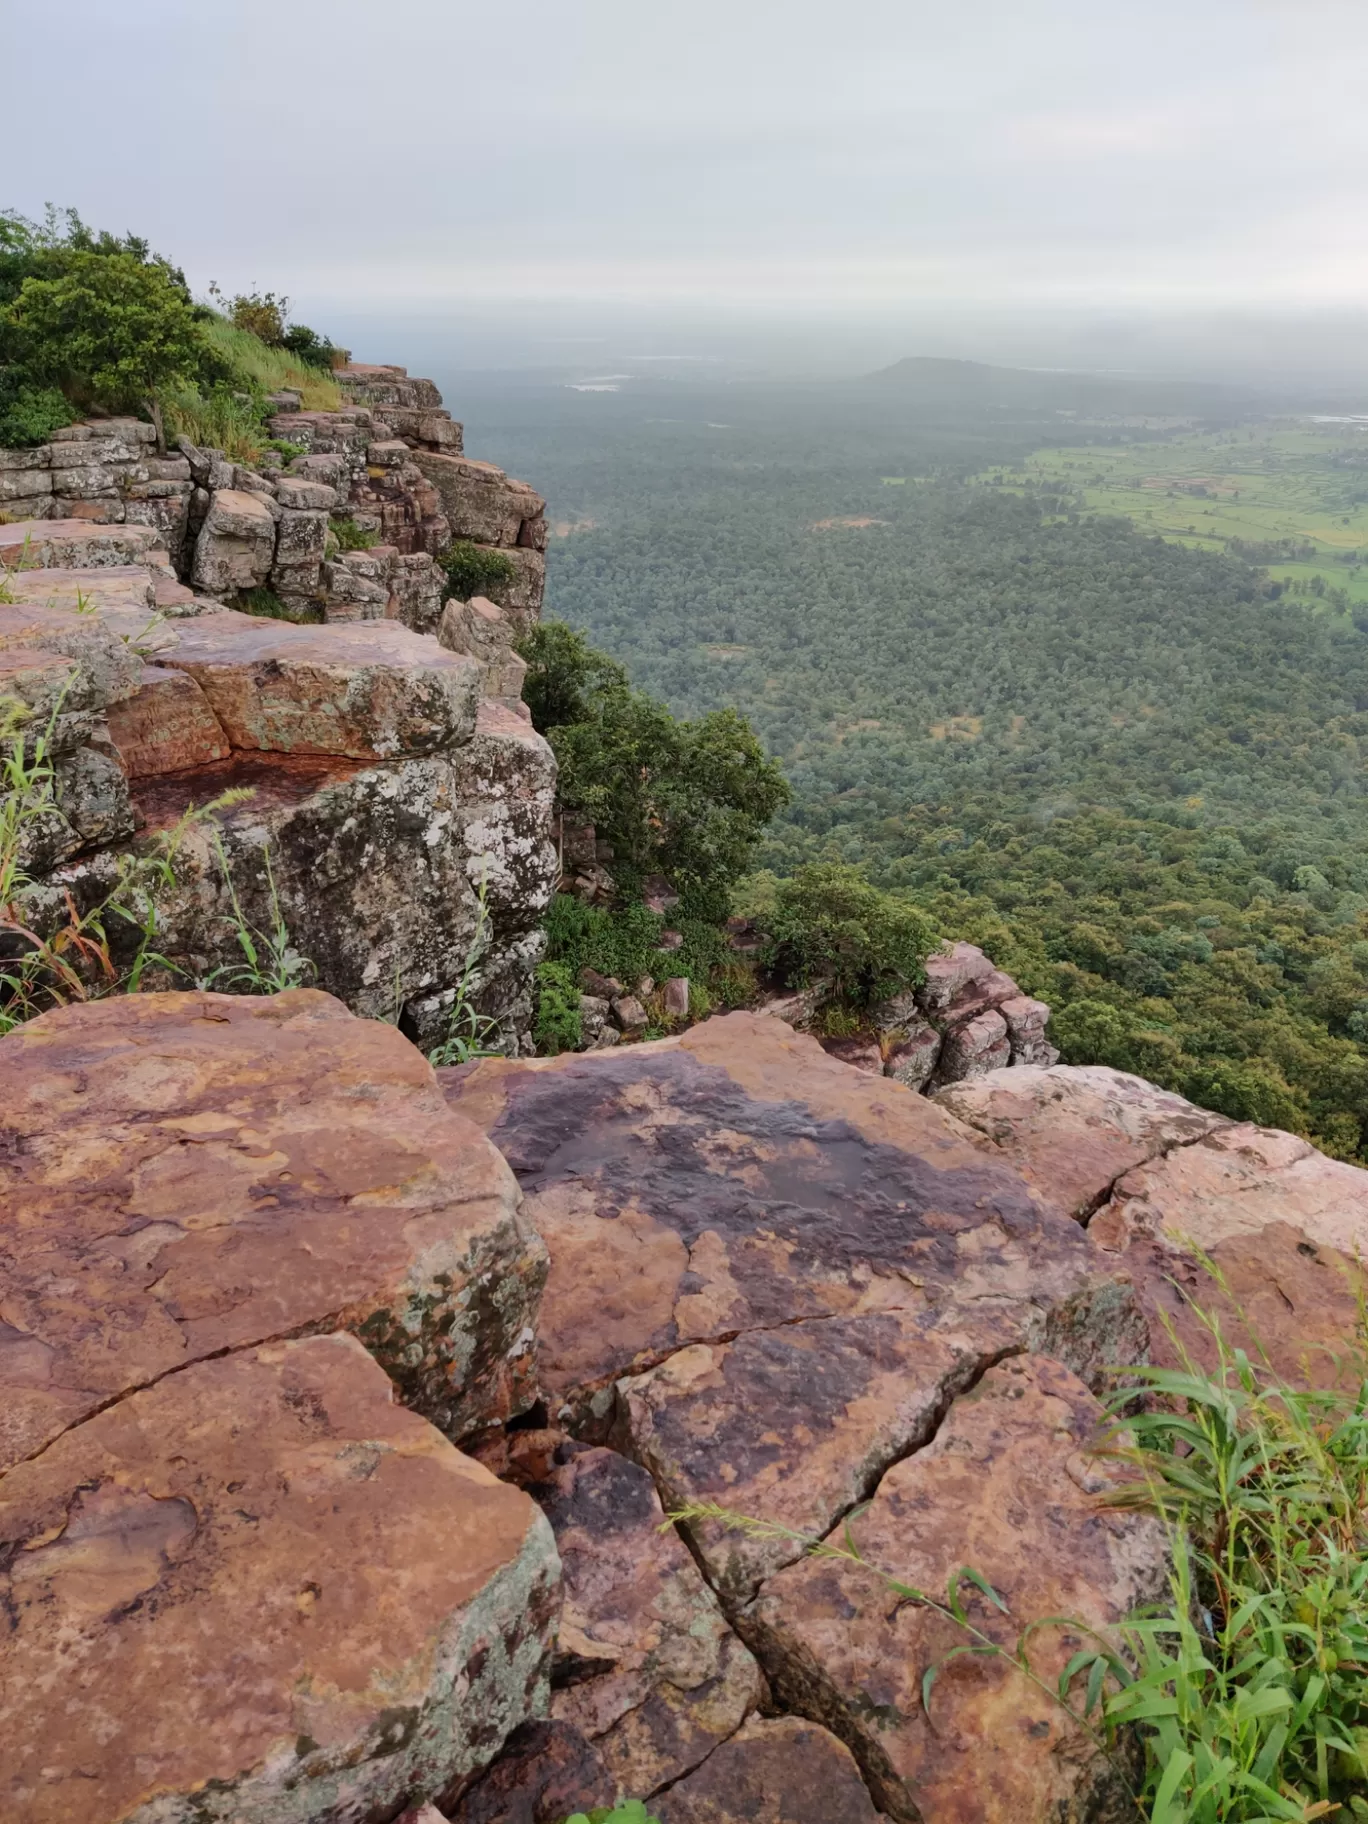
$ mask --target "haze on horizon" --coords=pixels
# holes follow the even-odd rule
[[[60,71],[61,107],[46,82],[11,83],[6,100],[15,159],[3,201],[29,214],[69,203],[97,226],[136,230],[183,264],[195,288],[267,286],[340,329],[401,320],[527,327],[528,344],[620,348],[605,326],[664,320],[800,327],[813,348],[833,325],[880,360],[917,352],[1190,367],[1206,348],[1215,362],[1357,363],[1368,344],[1368,109],[1368,13],[1354,0],[1162,0],[1124,11],[1088,0],[861,0],[840,11],[812,0],[697,0],[684,16],[619,0],[523,0],[516,12],[448,0],[242,0],[227,9],[187,9],[180,0],[74,0],[14,22],[28,68]]]

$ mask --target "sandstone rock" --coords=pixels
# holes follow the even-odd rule
[[[1102,1413],[1081,1383],[1055,1361],[1024,1357],[990,1370],[976,1389],[956,1400],[932,1444],[886,1471],[869,1508],[851,1522],[855,1541],[868,1561],[904,1582],[940,1595],[959,1566],[971,1565],[993,1585],[1011,1609],[1006,1617],[967,1584],[961,1592],[975,1625],[1011,1651],[1024,1624],[1058,1614],[1078,1619],[1080,1631],[1047,1627],[1031,1637],[1032,1669],[1050,1685],[1085,1638],[1082,1626],[1104,1631],[1166,1590],[1164,1531],[1153,1518],[1099,1508],[1095,1492],[1108,1486],[1108,1472],[1086,1454]],[[742,1622],[782,1701],[836,1730],[854,1747],[881,1811],[898,1820],[974,1819],[989,1824],[1104,1815],[1115,1777],[1056,1706],[1006,1661],[963,1655],[944,1667],[933,1690],[934,1729],[920,1701],[922,1674],[965,1638],[956,1627],[889,1591],[871,1571],[810,1557],[773,1577]]]
[[[660,1824],[877,1824],[878,1818],[855,1761],[843,1743],[820,1726],[795,1716],[751,1721],[711,1756],[704,1765],[651,1802]]]
[[[642,1002],[633,995],[618,996],[612,1003],[611,1014],[620,1031],[627,1033],[644,1030],[648,1023],[648,1014]]]
[[[322,627],[292,626],[225,611],[180,622],[158,655],[160,664],[188,672],[199,684],[233,748],[300,754],[335,754],[364,759],[426,753],[466,741],[474,729],[479,679],[478,667],[393,624]]]
[[[931,1102],[886,1079],[847,1069],[778,1019],[736,1012],[695,1026],[680,1036],[611,1053],[528,1061],[485,1060],[446,1089],[454,1105],[491,1134],[521,1179],[528,1217],[548,1241],[553,1266],[539,1325],[539,1374],[552,1411],[607,1428],[615,1406],[614,1382],[651,1368],[689,1344],[719,1344],[747,1333],[823,1334],[831,1325],[800,1322],[887,1310],[929,1320],[932,1336],[962,1340],[981,1318],[999,1342],[1005,1328],[1029,1346],[1054,1348],[1086,1375],[1103,1363],[1135,1359],[1145,1342],[1120,1277],[1103,1271],[1078,1226],[1032,1197],[1016,1173],[985,1154],[972,1133]],[[764,1413],[742,1400],[746,1426],[761,1432]],[[881,1372],[873,1343],[862,1358]]]
[[[78,839],[76,847],[106,845],[131,835],[135,826],[126,777],[116,758],[89,745],[55,758],[52,776],[53,794],[59,811]]]
[[[576,1729],[559,1721],[533,1721],[522,1724],[512,1735],[499,1759],[447,1814],[452,1824],[563,1824],[574,1813],[612,1806],[617,1796],[615,1784],[596,1749]]]
[[[488,698],[513,701],[519,698],[527,663],[511,649],[515,626],[495,604],[482,597],[476,597],[467,602],[449,600],[442,612],[437,634],[439,642],[446,649],[471,656],[481,665],[483,675],[482,694]]]
[[[943,1026],[950,1029],[960,1026],[988,1011],[1001,1009],[1005,1002],[1023,998],[1016,982],[1002,971],[990,967],[988,972],[965,983],[953,994],[945,1008],[936,1015]]]
[[[185,1363],[302,1330],[353,1329],[392,1376],[408,1403],[456,1437],[514,1413],[532,1399],[528,1351],[546,1257],[539,1239],[518,1216],[516,1187],[502,1160],[469,1123],[448,1116],[428,1064],[391,1026],[355,1019],[327,995],[299,989],[268,1000],[187,992],[94,1001],[50,1012],[0,1040],[0,1098],[12,1144],[0,1157],[0,1219],[7,1258],[5,1347],[0,1352],[0,1463],[27,1456],[97,1408]]]
[[[598,996],[582,994],[579,999],[582,1044],[590,1046],[603,1031],[608,1020],[610,1011],[610,1001]]]
[[[1005,1020],[997,1010],[989,1010],[954,1028],[946,1035],[937,1066],[937,1075],[942,1082],[953,1083],[980,1076],[1007,1065],[1010,1054],[1010,1041]]]
[[[1052,1011],[1048,1004],[1024,995],[1001,1002],[999,1010],[1007,1024],[1011,1045],[1011,1066],[1040,1065],[1050,1067],[1058,1061],[1059,1053],[1048,1041],[1045,1031]]]
[[[12,592],[18,599],[11,603],[0,602],[0,652],[16,655],[40,652],[60,655],[69,661],[69,681],[62,702],[62,711],[99,710],[132,694],[139,686],[143,660],[100,614],[78,612],[74,604],[69,607],[56,590],[41,606],[23,598],[35,592],[28,587],[16,587]],[[136,612],[145,622],[151,612],[144,606]],[[16,578],[16,584],[31,585],[31,576]],[[58,575],[67,573],[41,572],[34,575]],[[146,572],[141,572],[143,589],[146,585]]]
[[[136,779],[226,759],[230,752],[229,743],[198,684],[188,673],[147,665],[139,688],[129,697],[112,706],[108,715],[109,732],[128,778]]]
[[[21,570],[69,567],[88,569],[106,566],[149,565],[167,567],[166,553],[154,531],[146,527],[99,524],[81,519],[52,518],[39,521],[14,521],[0,525],[0,566]]]
[[[993,965],[976,946],[965,943],[955,943],[947,952],[933,955],[926,960],[926,980],[919,992],[919,1002],[926,1011],[940,1013],[946,1009],[956,994],[969,984],[993,973]]]
[[[524,632],[540,619],[545,587],[545,559],[542,551],[521,546],[501,548],[501,554],[513,567],[513,576],[507,580],[487,585],[489,596],[511,616],[520,632]]]
[[[678,1534],[661,1528],[666,1518],[647,1472],[608,1449],[589,1449],[572,1455],[535,1493],[552,1525],[562,1565],[565,1593],[554,1669],[552,1715],[593,1742],[621,1792],[645,1797],[691,1770],[733,1733],[763,1696],[763,1682],[753,1657],[732,1631]]]
[[[689,1015],[689,977],[675,977],[665,980],[662,986],[662,1004],[665,1012],[670,1018],[685,1019]]]
[[[846,1037],[823,1037],[820,1042],[824,1051],[829,1055],[854,1068],[877,1075],[884,1075],[884,1061],[877,1037],[872,1034],[859,1034]]]
[[[888,1076],[914,1090],[920,1090],[931,1079],[941,1052],[942,1034],[918,1015],[905,1025],[901,1033],[891,1044],[885,1070]]]
[[[544,1698],[547,1650],[555,1619],[557,1563],[548,1525],[530,1501],[460,1455],[422,1420],[395,1404],[388,1379],[350,1336],[276,1342],[183,1367],[93,1416],[0,1478],[0,1534],[11,1548],[1,1580],[10,1629],[0,1682],[0,1722],[5,1738],[0,1807],[10,1824],[218,1821],[222,1824],[359,1824],[453,1787]]]
[[[191,579],[194,586],[210,596],[224,597],[265,584],[274,558],[275,520],[261,496],[236,488],[216,490],[212,495],[208,512],[196,541]]]
[[[544,502],[527,484],[511,479],[493,465],[457,455],[418,450],[412,453],[414,463],[437,491],[453,536],[499,547],[529,546],[540,551],[545,543]]]
[[[338,494],[335,486],[313,479],[307,474],[283,476],[277,483],[276,497],[283,510],[320,510],[327,514],[338,506]],[[320,462],[333,459],[306,459],[302,462]]]
[[[624,985],[614,977],[606,977],[587,967],[580,970],[579,984],[585,993],[604,998],[610,1003],[624,994],[625,990]]]
[[[28,500],[54,493],[52,473],[36,467],[22,469],[0,468],[0,510],[8,509],[9,503],[23,499]],[[22,452],[28,456],[38,452]]]
[[[936,1101],[998,1148],[1042,1196],[1077,1218],[1087,1218],[1109,1194],[1114,1181],[1132,1168],[1230,1125],[1225,1117],[1206,1111],[1135,1076],[1100,1066],[1074,1067],[998,1069],[971,1082],[955,1083],[936,1092]]]

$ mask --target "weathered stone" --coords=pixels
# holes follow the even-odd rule
[[[518,1215],[516,1186],[502,1160],[470,1125],[447,1115],[429,1065],[391,1026],[352,1018],[335,1000],[308,989],[266,999],[184,992],[92,1001],[41,1016],[0,1041],[0,1102],[13,1143],[0,1157],[0,1239],[6,1251],[6,1346],[0,1352],[0,1462],[27,1456],[101,1405],[185,1363],[277,1336],[325,1328],[354,1330],[392,1375],[408,1403],[457,1436],[515,1412],[531,1400],[529,1346],[546,1254]]]
[[[1001,1003],[998,1010],[1007,1024],[1011,1047],[1010,1063],[1014,1066],[1036,1065],[1051,1066],[1058,1061],[1059,1053],[1046,1039],[1046,1028],[1052,1012],[1048,1004],[1027,996],[1018,996]]]
[[[13,699],[30,711],[30,722],[41,728],[59,717],[64,701],[70,696],[77,681],[77,664],[71,657],[36,646],[7,648],[0,643],[0,700]],[[0,621],[0,642],[4,641],[3,625]]]
[[[282,476],[276,485],[276,498],[283,510],[320,510],[326,513],[337,508],[339,496],[335,487],[304,476]],[[318,462],[325,459],[311,459]]]
[[[872,1034],[866,1033],[840,1037],[823,1037],[820,1041],[823,1049],[828,1055],[853,1068],[879,1075],[884,1074],[884,1061],[878,1038]]]
[[[975,1626],[1008,1650],[1004,1659],[962,1655],[942,1666],[932,1697],[933,1727],[921,1702],[922,1675],[965,1639],[959,1628],[889,1590],[872,1570],[809,1557],[772,1578],[742,1621],[782,1701],[832,1728],[854,1747],[881,1811],[898,1820],[974,1820],[987,1824],[1114,1815],[1116,1774],[1047,1694],[1025,1680],[1010,1658],[1023,1625],[1052,1616],[1076,1617],[1079,1628],[1043,1628],[1031,1636],[1031,1669],[1049,1687],[1093,1630],[1111,1630],[1137,1606],[1165,1594],[1167,1570],[1164,1530],[1150,1517],[1101,1508],[1096,1497],[1116,1476],[1087,1453],[1102,1415],[1098,1404],[1075,1378],[1055,1361],[1024,1357],[991,1369],[974,1391],[958,1398],[931,1444],[887,1470],[869,1507],[850,1523],[856,1543],[870,1565],[939,1596],[960,1566],[970,1565],[999,1592],[1011,1612],[1005,1616],[967,1582],[959,1591]]]
[[[946,952],[930,955],[925,964],[926,980],[919,992],[918,998],[924,1010],[934,1013],[942,1013],[960,991],[970,983],[993,973],[993,965],[980,949],[967,943],[955,943]]]
[[[398,467],[407,462],[410,453],[408,445],[400,438],[370,442],[367,447],[366,458],[369,467],[384,469]]]
[[[152,528],[103,524],[75,518],[0,523],[0,566],[18,570],[68,567],[86,569],[108,566],[146,565],[167,567],[166,553]]]
[[[764,1695],[757,1663],[727,1625],[712,1593],[677,1534],[665,1529],[662,1507],[647,1472],[608,1449],[591,1449],[574,1454],[535,1493],[552,1525],[562,1565],[565,1592],[553,1678],[553,1715],[593,1741],[621,1791],[645,1797],[688,1772],[732,1734]]]
[[[328,517],[325,511],[290,508],[283,508],[277,530],[274,563],[276,569],[304,564],[318,564],[324,556],[328,530]]]
[[[63,703],[64,710],[100,709],[129,695],[139,686],[143,661],[128,642],[120,638],[101,613],[83,612],[57,589],[40,605],[24,597],[48,593],[31,587],[37,578],[70,574],[63,572],[40,572],[16,577],[13,603],[0,603],[0,651],[11,653],[39,650],[61,654],[73,661],[73,670]],[[144,606],[133,611],[145,623],[152,613]],[[146,590],[146,572],[139,572],[142,590]]]
[[[668,1016],[675,1019],[687,1019],[689,1012],[689,977],[673,977],[663,982],[661,992],[663,1009]]]
[[[109,732],[128,778],[137,779],[227,759],[230,745],[201,688],[188,673],[155,666],[146,666],[138,689],[108,711]]]
[[[545,559],[542,551],[523,546],[502,549],[501,554],[513,568],[513,577],[486,585],[489,596],[513,618],[520,632],[524,632],[539,620],[543,603],[545,583]]]
[[[954,1028],[946,1035],[937,1066],[937,1075],[942,1082],[952,1083],[978,1076],[1007,1065],[1010,1055],[1010,1042],[1005,1020],[997,1010],[989,1010]]]
[[[274,558],[275,521],[265,501],[257,494],[234,488],[214,491],[207,515],[196,540],[191,580],[196,589],[214,597],[227,597],[265,584]]]
[[[890,1045],[885,1071],[888,1076],[914,1090],[920,1090],[933,1076],[943,1043],[941,1033],[918,1015],[914,1015]]]
[[[970,1082],[957,1083],[936,1092],[936,1101],[991,1142],[1041,1195],[1074,1217],[1085,1219],[1105,1200],[1116,1180],[1134,1167],[1230,1125],[1227,1118],[1202,1109],[1135,1076],[1100,1066],[998,1069]]]
[[[79,841],[78,847],[105,846],[131,834],[135,826],[125,773],[114,757],[89,745],[56,757],[53,763],[52,788],[57,807]]]
[[[0,524],[7,520],[29,523],[52,517],[57,503],[50,492],[38,492],[9,497],[0,507]]]
[[[648,1023],[648,1014],[642,1002],[634,995],[618,996],[612,1003],[611,1011],[614,1022],[621,1032],[634,1032],[644,1030]]]
[[[500,547],[530,546],[539,550],[544,544],[544,501],[527,484],[512,480],[493,465],[453,454],[417,450],[411,453],[415,465],[436,489],[453,536]]]
[[[158,654],[158,663],[188,672],[199,683],[233,748],[299,754],[333,754],[368,759],[430,752],[467,741],[473,729],[478,701],[479,667],[391,623],[330,627],[297,627],[226,611],[177,622]]]
[[[0,473],[15,471],[45,471],[51,468],[51,447],[45,444],[29,448],[0,448]]]
[[[511,649],[516,627],[499,607],[482,596],[466,602],[449,600],[442,612],[437,632],[439,643],[449,650],[467,654],[481,663],[483,675],[482,692],[488,698],[516,701],[520,696],[527,663]]]
[[[559,1721],[532,1721],[522,1724],[509,1739],[497,1762],[446,1813],[452,1824],[563,1824],[571,1814],[612,1806],[617,1796],[616,1785],[595,1748],[575,1729]]]
[[[0,510],[8,509],[11,503],[24,499],[47,496],[53,494],[53,481],[51,473],[46,470],[34,468],[14,469],[0,468]]]
[[[1052,1348],[1086,1375],[1143,1351],[1144,1331],[1121,1276],[1103,1271],[1078,1226],[1031,1196],[1016,1172],[986,1155],[976,1137],[936,1105],[887,1079],[849,1070],[777,1019],[739,1012],[702,1023],[675,1037],[611,1053],[528,1061],[484,1060],[447,1089],[455,1105],[489,1132],[521,1178],[528,1216],[548,1242],[553,1266],[539,1325],[539,1375],[553,1413],[607,1426],[618,1378],[650,1369],[687,1344],[723,1342],[751,1331],[788,1335],[809,1318],[855,1317],[880,1310],[921,1315],[952,1340],[980,1315],[1027,1346]],[[764,1418],[751,1404],[744,1423],[758,1433]]]
[[[0,1677],[0,1723],[5,1741],[0,1803],[8,1824],[230,1824],[360,1824],[446,1790],[475,1770],[504,1735],[544,1701],[547,1650],[554,1623],[557,1565],[548,1526],[531,1501],[459,1454],[420,1418],[396,1405],[387,1378],[350,1336],[279,1342],[189,1365],[96,1414],[0,1478],[0,1527],[8,1568],[0,1577],[10,1630]],[[221,1305],[232,1281],[213,1287]]]
[[[113,466],[85,461],[80,466],[54,467],[52,474],[52,492],[59,497],[80,500],[88,500],[102,495],[117,496],[119,473]]]
[[[594,995],[582,994],[579,999],[582,1042],[587,1046],[593,1043],[604,1029],[610,1015],[610,1004],[608,1000]]]
[[[320,585],[324,598],[325,614],[328,621],[345,623],[386,618],[390,600],[388,556],[378,559],[371,552],[353,552],[323,563],[320,572]]]
[[[851,1752],[831,1733],[803,1718],[787,1716],[767,1720],[753,1719],[713,1754],[703,1766],[653,1800],[651,1808],[662,1824],[877,1824],[878,1817]]]

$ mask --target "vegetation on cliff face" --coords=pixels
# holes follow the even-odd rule
[[[90,409],[147,414],[161,427],[222,448],[239,460],[256,461],[265,443],[266,392],[295,386],[309,408],[336,409],[341,395],[325,368],[341,352],[305,326],[284,327],[285,300],[270,298],[267,314],[249,308],[261,299],[233,299],[231,319],[193,301],[182,272],[137,236],[92,231],[74,211],[52,211],[38,224],[12,211],[0,212],[0,445],[36,445]],[[279,335],[260,335],[272,312]]]

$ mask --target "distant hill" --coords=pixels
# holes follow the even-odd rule
[[[1069,414],[1085,419],[1159,418],[1228,419],[1271,408],[1271,402],[1251,388],[1200,382],[1155,380],[1142,377],[1011,368],[972,361],[911,356],[867,376],[859,384],[936,408],[989,412],[1009,417]]]

